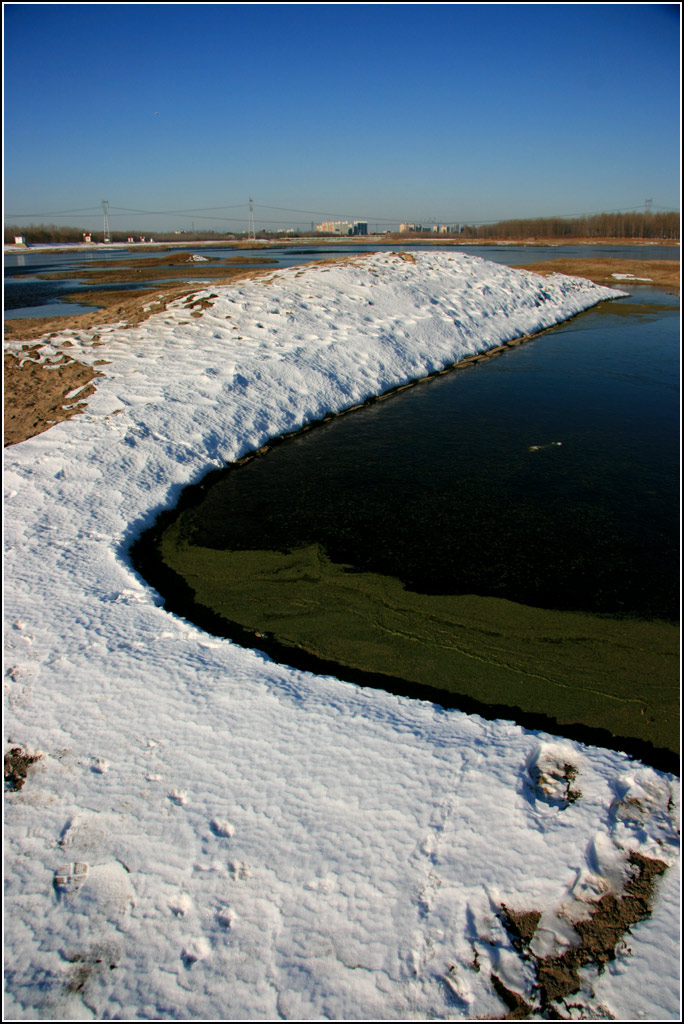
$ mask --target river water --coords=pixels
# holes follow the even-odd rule
[[[552,724],[553,730],[628,747],[631,739],[672,752],[678,743],[679,491],[679,301],[655,289],[632,285],[632,297],[603,304],[497,358],[433,380],[287,441],[265,455],[187,495],[182,510],[141,543],[143,569],[175,610],[214,631],[266,650],[277,659],[420,695],[436,688],[460,707]]]
[[[605,304],[494,361],[434,381],[297,438],[214,485],[193,517],[195,543],[212,548],[288,550],[313,543],[321,543],[333,561],[398,578],[408,587],[426,593],[479,593],[543,607],[677,619],[679,600],[676,548],[678,537],[678,302],[653,291],[632,299]]]
[[[108,262],[124,259],[144,261],[177,252],[221,258],[240,256],[247,260],[255,257],[272,259],[274,267],[285,267],[339,255],[377,251],[384,248],[393,251],[435,250],[435,246],[409,243],[405,245],[348,245],[260,247],[238,250],[228,247],[172,247],[141,251],[101,247],[94,250],[78,250],[55,253],[29,250],[19,253],[6,253],[4,257],[4,315],[6,319],[29,317],[49,317],[89,312],[97,309],[97,291],[115,289],[119,291],[155,286],[153,281],[113,285],[88,283],[88,270],[106,269]],[[512,265],[523,265],[549,259],[565,257],[610,257],[618,259],[678,259],[679,248],[659,245],[637,246],[517,246],[513,245],[471,246],[457,246],[457,251]],[[83,276],[62,281],[40,279],[42,274],[83,270]],[[94,305],[79,305],[66,301],[67,296],[85,291],[92,292]],[[176,281],[185,281],[180,267]],[[170,279],[165,277],[156,284],[168,284]],[[192,283],[200,284],[196,277]]]

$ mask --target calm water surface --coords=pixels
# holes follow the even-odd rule
[[[632,297],[605,303],[503,355],[431,380],[274,446],[269,452],[187,491],[178,512],[165,515],[134,550],[135,562],[173,610],[211,631],[264,651],[282,662],[439,703],[624,750],[667,770],[677,770],[679,735],[679,312],[677,299],[639,286]]]
[[[106,269],[108,261],[125,259],[135,261],[161,257],[173,251],[222,258],[242,256],[246,259],[266,256],[274,261],[274,267],[285,267],[339,255],[386,250],[395,251],[407,250],[445,251],[444,247],[411,243],[404,245],[369,245],[291,246],[237,250],[227,247],[182,247],[140,252],[117,249],[59,253],[40,252],[10,253],[4,255],[4,300],[5,318],[69,315],[97,309],[97,290],[135,290],[155,285],[150,281],[127,284],[88,284],[87,270],[83,277],[60,281],[40,280],[40,274],[62,271],[68,272],[85,268]],[[507,264],[522,265],[550,259],[587,256],[623,259],[678,259],[679,247],[655,246],[465,246],[456,246],[456,251]],[[64,301],[67,296],[85,291],[93,292],[93,306],[80,306]],[[164,278],[159,284],[168,284],[172,279]],[[177,280],[185,280],[180,269]]]
[[[678,614],[679,316],[677,299],[643,288],[636,297],[605,304],[499,358],[435,380],[295,439],[213,485],[200,507],[184,519],[192,543],[211,548],[288,550],[316,542],[333,561],[400,579],[408,587],[423,593],[494,595],[534,606],[677,620]]]

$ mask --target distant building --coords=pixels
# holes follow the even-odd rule
[[[367,222],[356,221],[350,222],[346,221],[333,221],[323,222],[315,226],[317,231],[321,233],[340,235],[368,235],[368,226]]]
[[[83,242],[87,244],[92,243],[92,236],[90,232],[83,232]]]
[[[14,245],[21,245],[26,246],[26,239],[24,235],[15,235],[14,240]]]
[[[402,222],[399,228],[400,233],[421,232],[425,232],[430,231],[431,233],[448,234],[458,231],[458,228],[453,228],[446,224],[433,224],[429,227],[414,223]]]

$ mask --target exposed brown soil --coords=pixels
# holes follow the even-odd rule
[[[233,264],[237,262],[242,266],[258,264],[276,264],[266,257],[260,258],[244,259],[233,257],[221,262],[210,260],[198,262],[183,258],[179,260],[139,261],[132,262],[117,261],[113,269],[109,263],[107,270],[77,270],[68,272],[40,274],[40,279],[53,280],[82,279],[89,284],[117,284],[144,281],[155,281],[167,278],[179,279],[234,278],[241,270]],[[90,302],[98,297],[90,293]],[[183,268],[180,274],[179,265]]]
[[[497,994],[504,1004],[508,1007],[509,1011],[503,1019],[508,1020],[522,1020],[527,1018],[532,1011],[533,1007],[528,1003],[517,993],[512,990],[507,988],[501,980],[496,974],[492,974],[491,978],[493,986]]]
[[[40,759],[40,755],[31,755],[27,753],[20,747],[14,747],[4,755],[4,781],[7,789],[17,791],[22,789],[25,783],[27,777],[28,769],[33,763]]]
[[[589,915],[586,919],[574,922],[573,926],[581,941],[558,956],[538,957],[529,949],[542,914],[536,911],[519,913],[512,911],[505,906],[501,906],[501,917],[515,947],[522,956],[533,963],[536,969],[540,1010],[545,1015],[559,1011],[552,1004],[578,992],[581,986],[580,969],[592,965],[602,971],[606,964],[615,959],[617,946],[631,926],[649,916],[656,879],[668,869],[665,863],[634,852],[630,856],[632,874],[621,892],[609,892],[599,899],[588,903]],[[527,1005],[518,993],[499,991],[500,979],[492,977],[494,987],[511,1011],[506,1019],[523,1019]]]
[[[514,268],[543,275],[559,273],[582,277],[601,285],[609,285],[619,289],[624,288],[628,290],[631,284],[647,283],[612,277],[614,273],[631,274],[635,278],[648,278],[654,286],[672,294],[680,294],[680,260],[621,260],[609,258],[581,258],[563,258],[518,266]]]
[[[93,368],[62,355],[56,362],[40,362],[31,356],[37,354],[38,345],[32,347],[26,346],[20,353],[4,352],[4,447],[11,445],[43,432],[56,423],[84,411],[87,398],[94,393],[95,387],[91,382],[102,373]],[[76,388],[80,389],[76,395],[71,394]]]

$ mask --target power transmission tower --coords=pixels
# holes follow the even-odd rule
[[[646,199],[645,202],[645,206],[646,212],[651,212],[653,200],[651,199]]]
[[[108,216],[108,205],[109,205],[107,200],[102,200],[102,204],[104,213],[104,218],[103,241],[106,243],[111,241],[110,234]]]
[[[249,211],[248,234],[248,239],[255,239],[255,230],[254,219],[253,204],[253,200],[251,197],[249,200]]]

